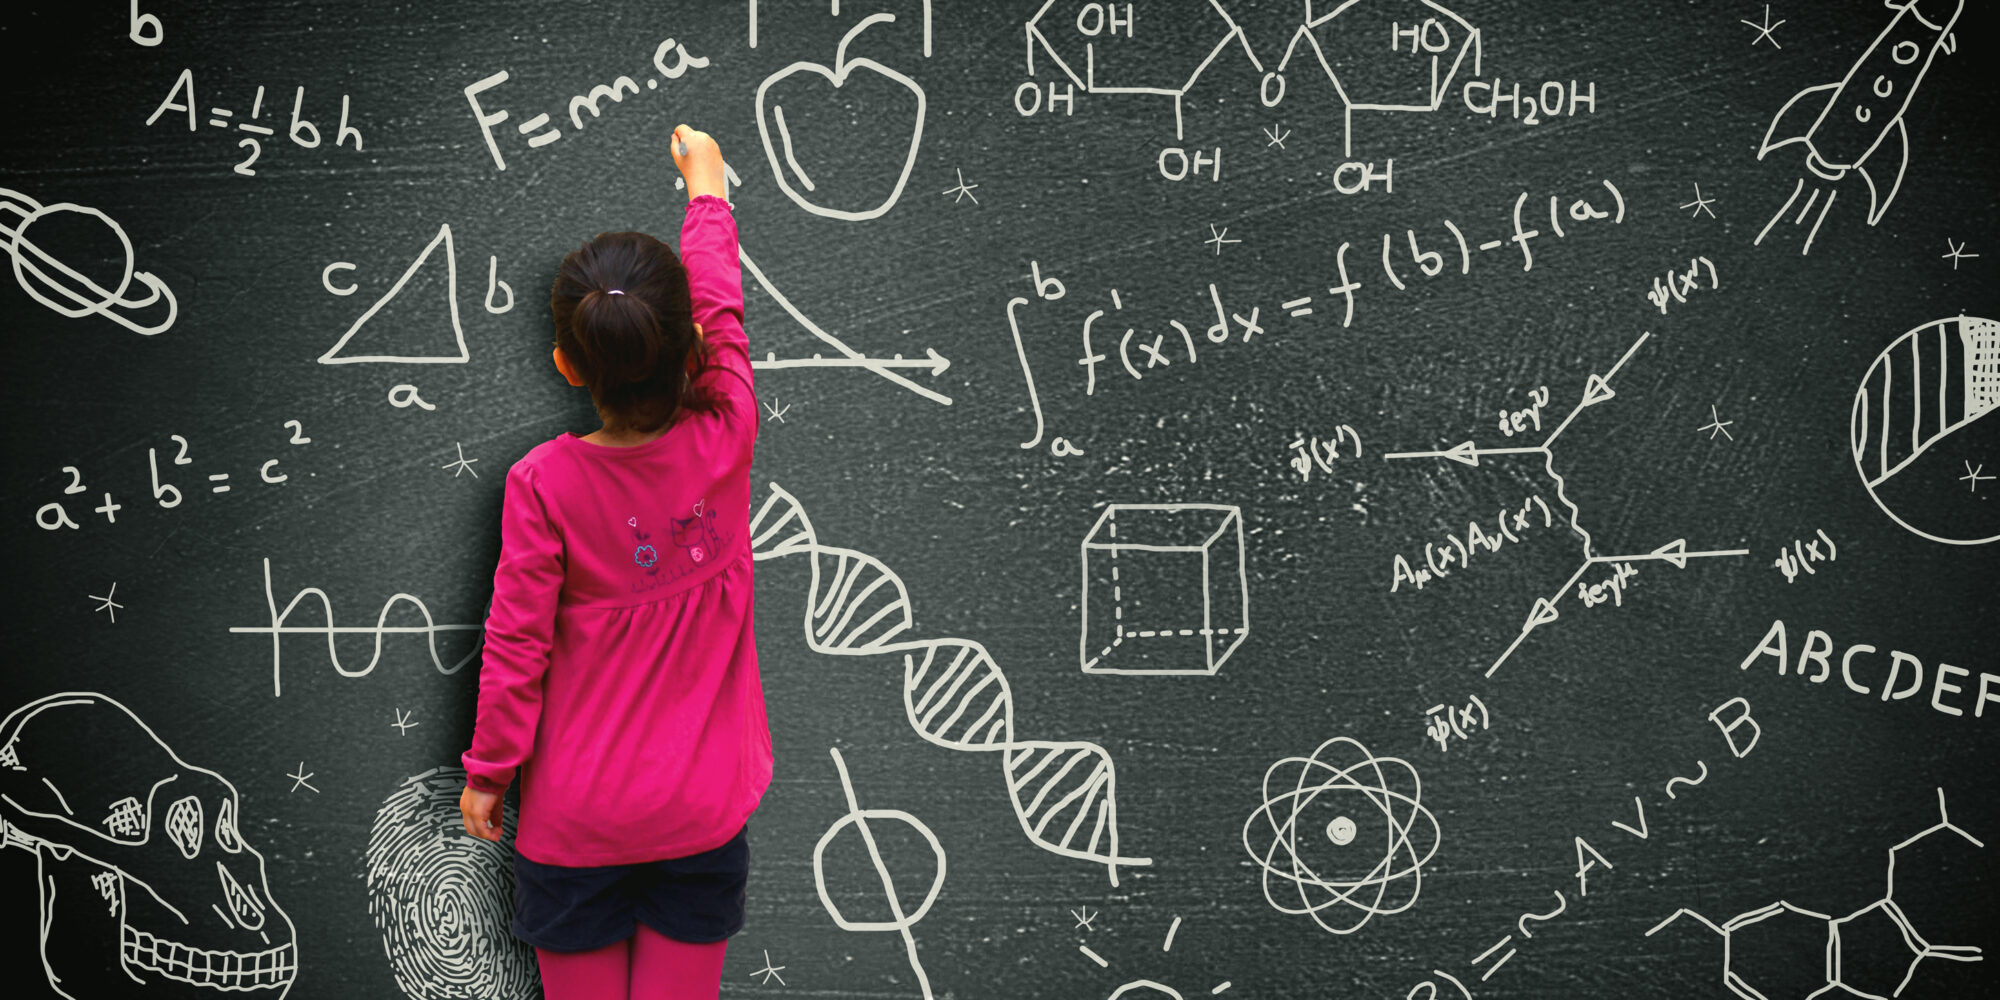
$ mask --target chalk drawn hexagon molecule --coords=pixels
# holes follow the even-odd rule
[[[1943,788],[1937,789],[1939,821],[1889,848],[1885,895],[1840,918],[1808,910],[1782,900],[1734,916],[1718,925],[1694,910],[1681,908],[1645,932],[1650,937],[1686,915],[1723,938],[1722,983],[1741,1000],[1773,1000],[1770,993],[1758,987],[1788,976],[1787,985],[1805,984],[1813,998],[1830,993],[1884,1000],[1901,997],[1927,958],[1965,963],[1984,961],[1981,946],[1934,944],[1897,900],[1897,864],[1901,853],[1935,841],[1983,851],[1984,843],[1950,821]],[[1823,964],[1820,968],[1751,969],[1740,938],[1776,920],[1796,923],[1802,920],[1823,928]],[[1867,935],[1899,944],[1908,961],[1899,968],[1865,967],[1849,949]],[[1880,959],[1880,951],[1870,951],[1868,957]]]
[[[1330,95],[1340,106],[1343,155],[1353,156],[1353,119],[1355,111],[1428,113],[1440,110],[1452,95],[1463,93],[1454,86],[1460,69],[1468,67],[1475,82],[1482,74],[1483,44],[1481,32],[1463,17],[1432,0],[1340,0],[1318,3],[1307,0],[1304,21],[1293,33],[1279,62],[1261,81],[1260,98],[1265,107],[1275,107],[1285,98],[1288,72],[1307,80],[1322,76],[1331,93],[1312,87],[1321,99]],[[1310,73],[1313,64],[1322,72]]]
[[[1037,77],[1037,51],[1077,89],[1087,94],[1131,94],[1173,97],[1175,139],[1184,137],[1183,102],[1205,71],[1227,51],[1238,47],[1251,68],[1260,74],[1265,70],[1238,24],[1217,0],[1175,0],[1139,8],[1152,29],[1137,31],[1130,4],[1124,5],[1125,19],[1120,18],[1117,5],[1092,3],[1057,9],[1052,1],[1043,3],[1023,26],[1027,74]],[[1029,81],[1017,93],[1017,104],[1037,86],[1046,86],[1051,109],[1057,100],[1073,100],[1074,92],[1057,92],[1054,79],[1045,84]]]
[[[390,794],[375,817],[366,854],[369,908],[399,990],[417,1000],[528,1000],[540,996],[540,981],[533,952],[510,933],[513,887],[511,847],[465,835],[457,801],[465,783],[464,770],[441,766],[408,778]],[[516,813],[508,806],[502,814],[504,830],[515,829]]]
[[[1963,315],[1937,320],[1904,333],[1880,352],[1857,387],[1850,420],[1850,451],[1854,466],[1871,498],[1894,522],[1922,538],[1953,545],[1974,545],[2000,541],[2000,504],[1961,486],[1953,471],[1960,458],[1994,454],[1993,445],[2000,437],[2000,418],[1981,420],[2000,408],[2000,322]],[[1926,452],[1948,450],[1947,455],[1925,461]]]
[[[1242,835],[1245,851],[1259,864],[1266,901],[1283,913],[1308,915],[1329,933],[1344,935],[1358,931],[1374,916],[1403,912],[1415,904],[1421,892],[1422,871],[1442,842],[1436,817],[1421,803],[1421,779],[1414,767],[1400,758],[1373,756],[1360,742],[1345,736],[1325,740],[1309,757],[1286,757],[1270,765],[1263,780],[1263,803],[1246,820]],[[1260,849],[1252,834],[1262,825],[1265,846]],[[1296,895],[1297,903],[1281,899],[1281,895]]]

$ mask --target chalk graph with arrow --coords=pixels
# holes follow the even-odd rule
[[[803,328],[838,353],[838,357],[826,357],[814,352],[810,357],[781,359],[768,352],[763,360],[752,360],[752,368],[761,370],[801,368],[860,369],[872,372],[922,397],[947,406],[953,402],[950,397],[914,382],[901,372],[924,372],[933,377],[943,375],[951,362],[932,348],[927,348],[923,358],[906,358],[899,353],[887,358],[872,357],[855,350],[820,326],[802,312],[776,288],[758,265],[739,246],[739,258],[744,268],[768,296]]]
[[[782,359],[768,351],[762,360],[752,359],[752,369],[765,370],[808,368],[868,370],[922,397],[947,406],[953,402],[950,397],[920,385],[903,376],[902,371],[925,372],[932,377],[943,375],[951,362],[932,348],[926,348],[924,358],[906,358],[899,352],[886,359],[868,356],[855,350],[814,322],[777,289],[739,244],[739,260],[761,289],[803,328],[838,353],[839,357],[827,357],[817,352],[808,357]],[[726,191],[741,185],[741,178],[725,163]],[[755,38],[755,7],[752,3],[752,45]],[[685,184],[677,179],[676,188]]]
[[[1544,471],[1556,486],[1558,499],[1570,510],[1570,527],[1581,539],[1583,560],[1575,572],[1550,596],[1537,598],[1515,639],[1483,674],[1490,678],[1535,628],[1559,619],[1558,603],[1594,565],[1642,561],[1662,561],[1683,570],[1690,559],[1745,556],[1748,549],[1690,551],[1685,539],[1676,539],[1645,554],[1597,555],[1590,534],[1578,523],[1579,509],[1564,493],[1565,481],[1553,468],[1553,443],[1585,409],[1616,397],[1610,382],[1651,335],[1643,332],[1606,374],[1589,374],[1580,401],[1539,445],[1495,448],[1482,448],[1472,439],[1442,450],[1387,453],[1385,459],[1441,458],[1478,468],[1482,457],[1521,454],[1540,454],[1544,460]]]

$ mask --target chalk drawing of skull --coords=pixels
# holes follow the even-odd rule
[[[27,703],[0,721],[0,846],[34,852],[38,861],[40,950],[48,984],[72,1000],[134,994],[138,983],[147,997],[203,996],[224,990],[280,998],[290,991],[298,966],[294,927],[270,893],[263,857],[239,832],[240,799],[233,785],[216,772],[186,764],[132,711],[102,693],[66,692]]]

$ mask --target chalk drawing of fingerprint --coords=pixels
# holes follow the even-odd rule
[[[526,1000],[542,995],[533,950],[510,934],[513,888],[511,837],[499,844],[470,837],[464,832],[457,803],[467,775],[458,767],[439,767],[408,778],[388,797],[375,818],[367,851],[369,908],[399,988],[408,996],[425,1000]],[[505,807],[504,828],[511,834],[517,821],[512,805]]]
[[[811,574],[804,618],[806,641],[815,652],[839,656],[903,655],[906,719],[924,740],[952,750],[997,753],[1015,814],[1024,834],[1038,847],[1061,856],[1106,864],[1111,884],[1118,885],[1118,867],[1151,865],[1150,859],[1119,855],[1114,764],[1104,747],[1085,741],[1016,740],[1012,698],[1006,677],[978,641],[956,638],[900,639],[912,626],[910,598],[902,579],[873,557],[858,551],[822,545],[796,497],[772,483],[771,495],[751,520],[753,556],[760,561],[802,554],[810,559]]]

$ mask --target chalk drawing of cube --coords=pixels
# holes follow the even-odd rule
[[[1245,547],[1240,509],[1229,505],[1184,503],[1155,505],[1115,504],[1108,506],[1081,543],[1082,588],[1079,663],[1085,673],[1161,675],[1214,675],[1249,633]]]

